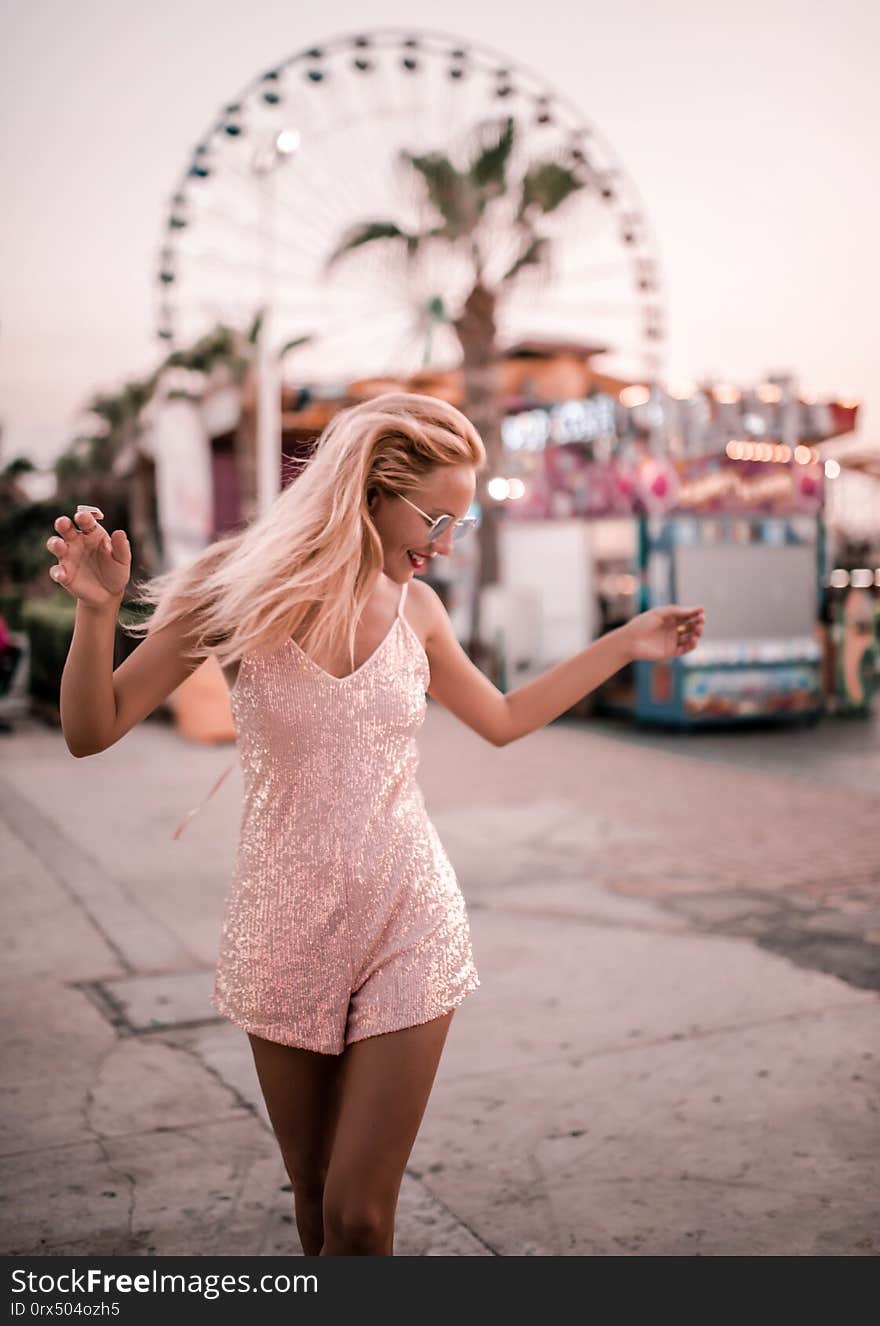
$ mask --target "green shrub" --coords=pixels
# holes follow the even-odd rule
[[[30,692],[36,699],[58,705],[61,679],[73,634],[77,602],[65,591],[59,589],[58,593],[48,597],[26,600],[21,608],[21,628],[28,635],[31,655],[30,678]],[[128,635],[117,626],[114,648],[114,670],[137,646],[141,641]],[[124,600],[120,606],[119,620],[129,623],[142,619],[153,611],[152,607]]]
[[[61,677],[72,637],[75,618],[75,601],[64,591],[60,589],[57,594],[46,598],[26,600],[22,609],[22,627],[28,636],[30,645],[30,692],[35,699],[57,703]]]
[[[0,590],[0,613],[11,631],[23,631],[22,613],[24,602],[24,596],[19,589]]]

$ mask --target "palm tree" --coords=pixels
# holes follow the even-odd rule
[[[419,232],[407,231],[391,220],[373,219],[351,225],[327,260],[328,270],[348,254],[379,242],[392,243],[411,261],[430,243],[451,244],[469,263],[469,289],[459,308],[448,313],[442,293],[430,301],[427,310],[434,324],[444,320],[454,329],[463,355],[464,409],[483,437],[489,459],[488,472],[482,476],[478,496],[483,513],[480,531],[480,562],[472,625],[474,649],[479,645],[479,589],[499,579],[497,508],[485,489],[489,478],[502,471],[501,413],[496,318],[499,303],[523,270],[547,263],[551,242],[539,229],[541,219],[557,209],[585,183],[578,175],[574,155],[570,165],[550,159],[529,164],[518,180],[511,179],[511,159],[515,143],[515,121],[510,117],[490,127],[490,133],[461,169],[440,151],[420,156],[403,150],[400,157],[415,172],[421,191],[433,214],[432,223]],[[515,206],[513,219],[514,257],[505,271],[493,280],[488,274],[491,242],[490,222],[498,200]]]
[[[221,322],[188,347],[172,352],[163,363],[163,369],[180,368],[203,374],[206,389],[210,382],[224,378],[239,391],[241,399],[241,419],[235,433],[235,452],[240,514],[246,524],[255,516],[257,504],[257,444],[254,411],[248,407],[256,398],[255,376],[257,343],[263,314],[259,312],[246,332]],[[202,398],[202,392],[179,389],[168,392],[168,399],[185,398],[197,401]]]
[[[256,373],[257,345],[263,319],[261,310],[246,331],[220,322],[191,345],[171,352],[149,378],[127,383],[119,393],[96,395],[86,409],[104,421],[104,429],[96,436],[77,440],[73,455],[64,459],[68,472],[77,470],[76,458],[101,475],[112,484],[111,474],[123,471],[129,476],[128,518],[133,542],[145,573],[152,574],[160,569],[161,553],[158,542],[154,463],[139,445],[145,424],[145,411],[156,394],[166,370],[183,369],[200,374],[205,381],[201,391],[182,387],[170,389],[167,399],[184,398],[199,401],[210,385],[224,379],[240,391],[242,402],[241,422],[236,432],[236,456],[241,517],[245,524],[256,516],[257,501]],[[287,341],[276,354],[279,365],[291,350],[310,341],[310,336],[300,336]]]
[[[121,475],[128,477],[128,521],[134,546],[138,549],[139,570],[149,575],[159,573],[161,560],[155,511],[155,469],[153,461],[140,446],[144,413],[158,386],[161,370],[157,370],[147,378],[128,381],[117,393],[97,393],[86,406],[86,411],[104,422],[103,431],[84,440],[88,444],[87,461],[91,470],[101,472],[110,480]],[[55,466],[60,480],[63,474]]]
[[[245,525],[256,517],[258,504],[257,381],[258,343],[265,314],[261,308],[246,332],[224,324],[219,324],[187,349],[171,353],[163,364],[163,368],[180,367],[200,372],[208,378],[223,369],[229,381],[237,387],[241,395],[241,419],[235,435],[240,517]],[[279,369],[287,353],[311,342],[312,335],[301,335],[286,341],[277,352],[276,359]],[[184,395],[197,399],[190,391],[169,392],[169,397]]]
[[[130,530],[138,562],[137,574],[153,575],[162,568],[158,534],[154,463],[141,446],[147,408],[155,397],[167,368],[184,368],[210,376],[221,363],[228,366],[233,381],[240,383],[249,361],[240,349],[241,333],[220,324],[187,348],[170,353],[147,378],[128,381],[118,392],[96,392],[83,410],[101,425],[77,435],[53,464],[57,483],[56,501],[66,506],[85,500],[102,507],[109,524],[125,524]],[[198,400],[198,394],[175,388],[168,396],[187,396]],[[125,496],[120,495],[120,477],[125,480]]]

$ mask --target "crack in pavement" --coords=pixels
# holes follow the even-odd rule
[[[526,1068],[530,1073],[536,1069],[564,1064],[579,1068],[585,1062],[616,1055],[637,1053],[647,1048],[655,1048],[673,1043],[705,1040],[717,1036],[735,1035],[743,1031],[755,1030],[774,1025],[813,1019],[819,1015],[865,1008],[865,1001],[854,1001],[777,1015],[773,1017],[692,1030],[688,1032],[674,1032],[658,1037],[633,1039],[632,1044],[610,1046],[576,1055],[558,1054],[547,1058],[464,1071],[452,1072],[453,1081],[472,1080],[511,1073],[521,1074]]]
[[[114,1041],[98,1059],[93,1085],[87,1088],[81,1111],[84,1126],[98,1147],[111,1175],[126,1182],[128,1190],[127,1233],[129,1247],[122,1249],[118,1255],[122,1255],[126,1252],[136,1250],[133,1226],[137,1194],[137,1181],[134,1175],[117,1167],[110,1157],[106,1143],[108,1139],[93,1123],[90,1113],[96,1104],[95,1096],[107,1063],[118,1048],[118,1041]]]

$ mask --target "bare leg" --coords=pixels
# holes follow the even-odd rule
[[[393,1255],[394,1218],[403,1173],[423,1116],[453,1014],[453,1010],[423,1025],[366,1038],[349,1046],[343,1054],[341,1097],[325,1187],[323,1216],[325,1239],[320,1255]]]
[[[332,1145],[343,1056],[328,1055],[268,1041],[249,1034],[257,1074],[268,1112],[294,1192],[294,1203],[297,1228],[305,1255],[318,1255],[324,1240],[322,1211],[325,1181]]]

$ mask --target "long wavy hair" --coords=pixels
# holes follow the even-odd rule
[[[484,466],[487,453],[476,429],[460,411],[441,399],[403,392],[385,394],[339,412],[324,430],[301,474],[281,492],[268,510],[245,529],[213,543],[190,564],[135,584],[134,601],[154,607],[148,619],[123,628],[132,636],[148,635],[184,617],[192,624],[186,656],[199,661],[213,653],[223,667],[247,654],[273,652],[292,636],[309,655],[334,655],[344,641],[353,670],[355,633],[377,572],[383,567],[383,547],[367,506],[374,493],[390,495],[414,491],[424,477],[437,466]]]

